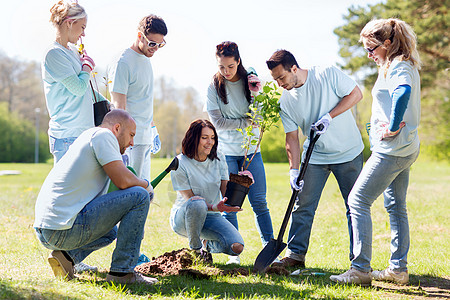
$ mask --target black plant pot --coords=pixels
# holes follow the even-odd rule
[[[245,198],[249,191],[249,187],[246,187],[240,184],[234,182],[228,181],[225,195],[228,199],[226,203],[227,205],[232,206],[237,206],[242,207]]]
[[[99,101],[101,102],[96,102],[93,104],[94,116],[94,122],[95,126],[99,126],[102,122],[104,117],[110,110],[108,101]]]

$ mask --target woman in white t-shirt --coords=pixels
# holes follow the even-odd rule
[[[235,227],[222,216],[220,212],[235,212],[241,210],[238,206],[233,207],[226,205],[227,198],[223,197],[229,177],[228,170],[224,156],[217,152],[218,142],[217,133],[212,123],[207,120],[198,119],[192,122],[182,142],[182,154],[178,155],[179,165],[177,170],[171,172],[172,185],[177,194],[177,199],[171,211],[170,222],[172,229],[178,234],[188,238],[190,248],[196,251],[207,262],[213,263],[211,253],[223,253],[236,256],[244,250],[244,242],[240,234]]]
[[[260,88],[261,84],[256,74],[247,72],[244,67],[239,53],[238,46],[233,42],[226,41],[216,46],[216,57],[219,71],[213,76],[213,81],[208,88],[206,109],[212,122],[217,128],[219,136],[219,149],[226,157],[229,172],[235,174],[242,170],[245,157],[245,150],[242,146],[243,136],[237,129],[242,129],[251,124],[248,116],[250,104],[252,100],[251,91],[257,92]],[[252,161],[247,170],[253,174],[254,182],[250,187],[248,197],[256,218],[256,226],[264,246],[273,238],[273,230],[271,218],[266,199],[266,176],[261,154],[259,150],[254,156]],[[233,212],[224,214],[227,219],[238,229],[237,215]],[[255,150],[256,146],[252,145],[248,151],[250,160]],[[229,263],[240,263],[239,257],[230,257]],[[253,128],[254,137],[259,137],[259,128]]]
[[[87,25],[87,15],[83,7],[76,2],[59,1],[50,8],[51,16],[50,20],[56,29],[56,40],[47,48],[42,65],[42,75],[47,108],[50,117],[48,135],[49,133],[50,151],[54,157],[55,164],[61,159],[75,139],[84,131],[94,126],[93,103],[93,94],[89,84],[90,74],[95,66],[94,61],[82,49],[80,54],[74,45],[85,35],[84,31]],[[103,96],[96,92],[97,99],[106,100]]]
[[[419,151],[418,127],[420,116],[420,79],[418,71],[420,67],[420,60],[416,45],[416,37],[411,27],[400,19],[382,19],[369,22],[360,33],[360,40],[368,53],[368,57],[374,60],[379,68],[378,78],[372,90],[373,99],[370,136],[372,154],[366,163],[349,196],[350,211],[354,235],[353,248],[354,258],[351,263],[351,269],[343,274],[335,276],[331,276],[331,280],[341,283],[351,283],[365,285],[371,285],[371,279],[407,284],[409,280],[407,268],[407,256],[410,244],[409,235],[409,228],[406,204],[406,196],[409,180],[410,167],[418,157]],[[372,239],[372,224],[370,212],[371,205],[382,193],[384,197],[384,205],[389,215],[391,231],[391,254],[388,268],[382,271],[371,271]]]

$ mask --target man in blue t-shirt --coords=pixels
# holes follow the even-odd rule
[[[107,280],[122,283],[141,282],[147,284],[154,284],[157,280],[133,272],[138,260],[140,247],[153,190],[147,179],[139,179],[123,165],[121,154],[125,152],[126,148],[133,145],[136,132],[136,124],[130,114],[123,110],[115,109],[108,113],[100,126],[86,130],[76,139],[67,152],[49,173],[42,186],[35,205],[35,221],[33,226],[40,241],[47,248],[53,250],[48,259],[55,275],[69,280],[75,278],[73,266],[82,261],[92,252],[108,245],[117,239]],[[110,179],[120,190],[106,194]],[[119,230],[116,226],[120,222]]]
[[[281,109],[280,114],[286,136],[286,149],[290,166],[290,183],[292,188],[301,191],[293,209],[288,241],[288,248],[282,261],[273,265],[288,267],[305,267],[305,256],[308,249],[311,230],[314,217],[322,191],[331,171],[337,181],[346,206],[350,241],[350,260],[352,256],[352,230],[348,204],[348,196],[362,168],[363,162],[362,150],[364,146],[357,126],[350,109],[362,99],[362,94],[355,81],[335,67],[313,67],[309,69],[301,69],[295,58],[288,50],[277,50],[266,63],[273,78],[284,91],[279,101]],[[299,126],[305,136],[309,136],[310,129],[314,127],[321,136],[316,143],[303,181],[297,184],[296,180],[299,176],[300,154],[300,147],[298,133]],[[303,158],[309,145],[308,138],[303,145]],[[322,130],[318,130],[319,125],[323,125]]]
[[[136,172],[137,176],[150,180],[150,173],[151,153],[157,153],[161,146],[159,136],[155,125],[153,121],[153,83],[154,79],[152,66],[150,58],[155,54],[158,49],[163,47],[166,43],[164,37],[167,33],[167,28],[163,19],[154,15],[150,15],[143,18],[139,24],[136,39],[131,47],[124,50],[108,67],[108,79],[111,81],[109,86],[112,98],[112,102],[116,108],[127,110],[136,122],[136,130],[135,145],[130,147],[126,153],[130,165]]]

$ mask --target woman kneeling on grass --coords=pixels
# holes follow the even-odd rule
[[[419,142],[418,129],[420,114],[420,80],[418,70],[420,66],[420,61],[416,46],[416,37],[411,27],[403,21],[396,19],[382,19],[369,22],[361,32],[360,39],[368,53],[368,57],[374,60],[379,68],[379,75],[372,91],[373,99],[370,137],[372,153],[364,167],[349,195],[350,214],[353,228],[353,250],[354,258],[351,263],[351,269],[340,275],[334,275],[329,278],[334,282],[349,284],[370,285],[372,279],[406,284],[409,280],[407,268],[407,256],[410,243],[406,199],[410,168],[419,155]],[[388,268],[381,271],[371,271],[372,241],[372,222],[370,212],[371,205],[382,193],[384,197],[384,205],[389,215],[391,231],[391,254]]]
[[[227,198],[223,197],[229,177],[227,164],[224,156],[217,153],[218,137],[214,126],[209,121],[200,119],[192,122],[182,142],[182,154],[178,155],[179,165],[177,170],[171,172],[171,176],[173,187],[177,192],[177,199],[171,211],[170,222],[172,229],[178,234],[188,238],[190,248],[196,251],[202,258],[206,262],[212,263],[212,257],[210,253],[224,253],[230,255],[238,255],[244,250],[244,241],[237,229],[221,215],[221,212],[232,212],[241,211],[238,206],[233,207],[226,205]]]

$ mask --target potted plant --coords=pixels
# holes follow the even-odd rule
[[[228,199],[226,204],[233,206],[241,206],[249,190],[250,185],[253,183],[253,178],[245,174],[254,157],[260,146],[264,133],[270,130],[270,128],[276,124],[280,118],[279,114],[280,110],[280,105],[278,101],[281,95],[277,90],[276,85],[272,82],[266,82],[261,91],[254,98],[249,107],[250,111],[248,114],[250,121],[250,125],[243,129],[239,128],[237,130],[243,134],[243,142],[242,147],[245,148],[244,162],[239,173],[245,173],[243,174],[230,174],[230,179],[227,185],[227,189],[225,195]],[[250,147],[256,145],[254,152],[250,160],[248,157],[248,152]],[[253,129],[258,126],[260,133],[258,138],[254,133]]]

